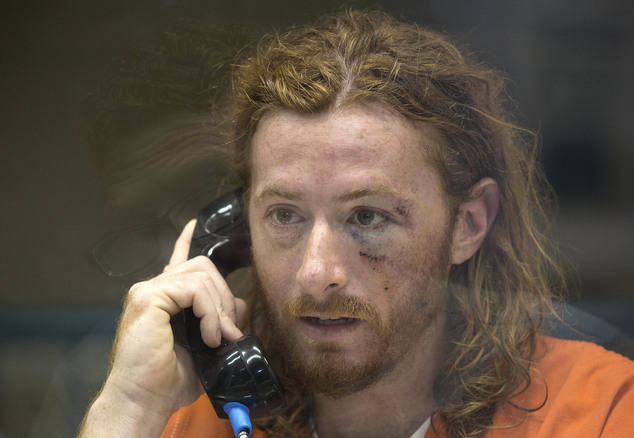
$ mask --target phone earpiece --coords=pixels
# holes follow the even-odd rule
[[[249,230],[243,214],[242,189],[238,189],[221,196],[203,208],[199,214],[192,238],[188,259],[201,255],[208,257],[214,264],[222,276],[225,277],[238,268],[245,267],[251,263]]]

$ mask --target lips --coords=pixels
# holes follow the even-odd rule
[[[319,342],[343,342],[349,339],[349,336],[363,327],[364,321],[358,318],[344,317],[303,316],[298,318],[300,325],[300,329],[303,334],[314,341]]]
[[[292,330],[305,339],[316,342],[330,343],[334,342],[339,344],[354,340],[361,336],[369,330],[374,330],[378,325],[378,311],[374,305],[363,298],[338,294],[330,294],[325,301],[317,299],[308,293],[297,297],[289,299],[284,303],[282,313],[285,320],[296,324]]]
[[[349,318],[345,317],[337,318],[330,318],[308,317],[302,317],[300,319],[310,323],[322,326],[332,326],[343,325],[352,323],[360,321],[359,319],[355,318]]]

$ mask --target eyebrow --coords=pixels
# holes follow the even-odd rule
[[[404,197],[401,193],[383,184],[372,184],[365,187],[358,188],[337,197],[335,200],[342,203],[357,200],[366,197],[374,196],[383,197],[394,197],[403,199]]]
[[[383,184],[370,184],[370,185],[349,191],[334,198],[334,202],[343,203],[348,202],[371,196],[400,198],[398,199],[409,200],[399,192]],[[293,201],[301,200],[303,196],[300,192],[285,189],[275,184],[273,184],[263,188],[261,192],[255,196],[260,199],[271,197],[277,197]]]
[[[270,197],[277,197],[294,201],[300,200],[302,197],[300,193],[295,191],[286,190],[277,185],[273,184],[274,185],[265,186],[263,190],[255,196],[260,199],[264,199]]]

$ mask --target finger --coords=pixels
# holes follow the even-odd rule
[[[209,294],[210,300],[213,304],[215,311],[213,316],[205,317],[210,310],[209,308],[201,306],[195,310],[200,312],[196,314],[201,320],[201,331],[204,333],[209,333],[210,340],[215,340],[219,333],[226,338],[232,340],[241,337],[242,333],[239,329],[237,322],[236,299],[225,280],[211,261],[206,257],[202,256],[198,256],[176,267],[166,275],[193,273],[198,273],[203,272],[208,275],[206,289]]]
[[[240,331],[225,313],[219,296],[215,293],[215,285],[208,273],[199,271],[185,274],[173,275],[165,275],[136,285],[132,288],[126,301],[130,316],[126,325],[131,323],[143,314],[145,309],[149,310],[154,307],[160,310],[165,317],[156,314],[153,318],[160,324],[168,324],[170,315],[174,315],[188,307],[192,307],[195,315],[200,319],[200,329],[203,340],[209,347],[216,347],[220,344],[222,336],[231,339],[236,339],[242,335]]]
[[[171,316],[175,315],[184,308],[195,306],[203,313],[213,310],[217,307],[211,299],[208,289],[214,285],[207,273],[199,272],[176,275],[162,275],[153,279],[135,284],[128,293],[126,300],[126,305],[132,304],[135,310],[133,313],[136,317],[139,311],[149,310],[156,308]]]
[[[225,280],[216,269],[214,269],[209,271],[211,278],[214,283],[216,290],[221,301],[222,307],[224,309],[224,313],[231,319],[234,325],[237,325],[236,306],[236,299]]]
[[[198,256],[171,269],[168,275],[200,271],[208,273],[215,287],[209,292],[213,292],[219,296],[221,303],[217,308],[223,310],[226,315],[232,320],[233,325],[237,325],[235,298],[226,281],[218,271],[214,264],[206,257],[202,256]]]
[[[188,256],[194,229],[196,224],[196,220],[192,218],[183,229],[175,244],[173,252],[168,264],[164,269],[165,272],[187,260]]]
[[[232,340],[244,336],[237,325],[237,316],[235,299],[224,279],[210,260],[202,255],[175,266],[149,282],[154,284],[153,288],[164,298],[160,308],[173,315],[185,307],[193,307],[194,313],[200,320],[201,335],[206,344],[212,347],[218,346],[222,337]]]
[[[200,318],[200,329],[202,338],[205,344],[213,348],[218,346],[223,338],[229,340],[235,340],[243,336],[244,336],[241,330],[222,312],[217,312],[215,313],[208,313]]]
[[[204,341],[220,342],[220,336],[230,340],[234,340],[244,335],[236,325],[235,300],[233,296],[228,290],[224,297],[219,293],[216,281],[210,274],[209,279],[212,285],[208,287],[209,296],[214,307],[213,311],[201,306],[198,314],[195,306],[193,311],[201,320],[200,324],[202,336]],[[229,316],[229,313],[225,307],[226,304],[229,307],[233,317]],[[208,340],[207,336],[211,337]]]
[[[201,321],[201,332],[205,343],[211,346],[216,346],[220,341],[221,336],[231,340],[244,336],[237,325],[236,300],[225,281],[210,260],[205,257],[200,256],[179,265],[169,272],[163,275],[169,282],[172,277],[177,280],[182,276],[198,281],[197,285],[181,286],[188,287],[194,294],[191,304],[195,314]],[[177,304],[182,305],[186,302],[182,301]],[[174,299],[183,299],[178,297]]]
[[[240,298],[235,298],[236,316],[236,323],[239,329],[243,330],[246,324],[247,312],[247,305],[246,301]]]

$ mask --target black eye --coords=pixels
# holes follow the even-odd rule
[[[385,221],[385,216],[373,210],[366,209],[357,211],[356,216],[356,222],[360,225],[367,227],[375,226],[379,225]]]
[[[360,224],[363,225],[367,226],[372,225],[375,215],[376,214],[372,211],[366,210],[362,210],[357,213],[357,219]]]

